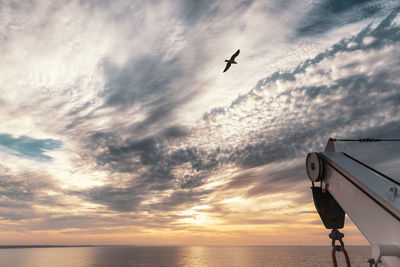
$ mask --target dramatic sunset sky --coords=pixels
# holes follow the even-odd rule
[[[398,0],[338,0],[258,1],[220,0],[142,1],[138,0],[94,1],[4,1],[0,0],[0,244],[119,244],[154,245],[330,245],[329,231],[324,228],[314,207],[305,168],[306,154],[312,151],[322,151],[329,137],[369,138],[398,138],[400,133],[400,8]],[[374,144],[338,144],[337,148],[363,160],[395,178],[400,177],[399,144]],[[347,217],[344,231],[346,244],[367,244],[366,240]],[[224,74],[224,62],[238,49],[242,50],[235,64]]]

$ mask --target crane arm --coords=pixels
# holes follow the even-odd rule
[[[345,153],[336,152],[332,140],[329,140],[325,152],[311,153],[307,156],[307,172],[313,184],[313,194],[315,205],[326,227],[330,229],[339,229],[343,227],[344,217],[332,202],[336,203],[351,219],[372,246],[372,257],[376,261],[391,267],[400,267],[400,183]],[[328,204],[324,204],[322,198],[328,198],[332,199]],[[320,187],[314,186],[318,182],[322,183]]]

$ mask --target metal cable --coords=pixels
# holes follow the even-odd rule
[[[342,139],[330,138],[330,140],[335,141],[349,141],[366,142],[370,142],[387,141],[400,141],[400,139],[379,139],[369,138],[353,139]]]

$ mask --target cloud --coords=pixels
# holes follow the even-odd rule
[[[294,190],[293,185],[300,181],[298,177],[305,174],[304,167],[304,162],[297,160],[297,162],[289,161],[277,164],[270,164],[263,167],[247,169],[237,175],[233,176],[228,183],[224,184],[221,190],[247,188],[246,197],[262,196],[276,192],[289,192]]]
[[[150,105],[160,100],[161,96],[169,91],[172,81],[178,79],[182,76],[182,72],[177,65],[176,59],[172,59],[164,62],[160,54],[156,54],[154,55],[148,55],[138,59],[136,58],[130,62],[128,62],[121,70],[116,66],[112,66],[111,63],[105,62],[105,74],[108,79],[106,86],[106,90],[104,93],[107,98],[106,105],[117,105],[123,108],[128,108],[135,104],[140,104],[144,102],[150,101]]]
[[[187,130],[181,127],[175,126],[162,131],[157,135],[138,140],[124,140],[115,136],[110,133],[99,133],[93,134],[86,142],[93,151],[98,151],[98,153],[94,154],[94,158],[97,163],[113,172],[128,173],[135,173],[125,186],[121,187],[117,187],[114,185],[108,185],[92,189],[84,194],[86,198],[91,201],[107,205],[113,210],[124,211],[132,211],[137,209],[142,200],[147,199],[152,192],[160,192],[172,189],[182,190],[170,195],[161,202],[166,206],[177,205],[181,204],[183,195],[191,195],[194,200],[194,194],[203,194],[203,191],[197,192],[191,191],[191,188],[195,188],[201,185],[201,177],[206,177],[208,171],[211,171],[217,167],[218,163],[214,156],[209,154],[204,151],[198,151],[194,148],[189,147],[181,150],[171,151],[169,145],[187,136]],[[188,162],[191,169],[195,169],[194,173],[183,177],[179,177],[174,174],[174,169]],[[180,195],[181,200],[177,200]]]
[[[189,1],[191,2],[183,1],[179,6],[181,15],[186,23],[190,24],[194,24],[196,23],[202,18],[206,16],[209,18],[211,18],[215,16],[217,12],[217,6],[214,1],[202,0],[200,1]]]
[[[53,198],[46,193],[46,191],[57,191],[57,187],[53,183],[50,177],[46,175],[42,175],[32,172],[27,172],[15,174],[6,169],[2,168],[0,176],[0,216],[1,220],[14,221],[27,220],[40,217],[40,212],[35,209],[35,205],[58,206],[60,203],[57,198]]]
[[[376,137],[383,138],[393,135],[393,122],[397,121],[397,108],[398,90],[400,82],[397,76],[397,35],[399,30],[391,25],[398,12],[397,8],[373,30],[369,25],[353,37],[340,41],[324,52],[298,66],[289,72],[276,73],[258,82],[255,88],[248,93],[240,96],[227,107],[218,107],[204,114],[199,126],[183,131],[179,130],[172,140],[168,138],[168,131],[141,139],[121,138],[115,133],[95,134],[86,142],[97,150],[93,155],[95,161],[113,171],[135,173],[127,187],[106,186],[98,188],[101,193],[98,198],[92,196],[91,200],[108,205],[111,209],[132,211],[140,208],[140,203],[152,195],[154,191],[161,193],[170,190],[187,190],[185,194],[202,194],[209,178],[215,171],[226,169],[228,165],[243,170],[284,162],[304,157],[309,151],[321,149],[328,138],[341,136],[352,137]],[[249,173],[230,178],[226,185],[225,189],[250,187],[246,193],[250,197],[284,189],[289,180],[293,183],[300,182],[306,178],[299,174],[300,167],[291,165],[283,168],[288,172],[278,170],[274,173],[268,172],[269,181],[257,182],[261,174],[253,175]],[[167,199],[162,198],[157,201],[179,205],[182,203],[173,200],[175,194],[168,194]],[[364,41],[367,37],[376,40],[366,45]],[[271,90],[275,94],[270,97]]]
[[[106,204],[109,208],[113,210],[126,212],[136,210],[137,207],[143,199],[143,195],[142,197],[137,190],[132,190],[132,188],[122,188],[124,189],[109,187],[101,187],[103,188],[94,189],[90,190],[87,194],[88,199],[91,201],[103,204]]]
[[[147,234],[159,231],[205,232],[217,235],[240,234],[261,231],[271,234],[270,226],[258,230],[263,224],[286,227],[298,221],[305,226],[317,219],[308,213],[313,210],[303,162],[309,151],[321,151],[329,137],[394,137],[399,130],[399,43],[398,7],[377,25],[371,24],[360,31],[339,41],[327,34],[322,42],[317,35],[336,30],[346,31],[348,23],[374,20],[391,9],[392,3],[365,1],[318,1],[306,14],[288,1],[259,2],[255,1],[184,1],[174,5],[167,1],[135,2],[117,1],[112,4],[106,1],[81,2],[73,1],[55,6],[40,2],[3,10],[5,20],[0,23],[0,44],[7,55],[7,65],[0,65],[5,93],[0,98],[0,116],[7,132],[0,136],[0,142],[7,152],[4,163],[9,169],[0,178],[0,203],[1,229],[6,232],[10,221],[16,230],[63,230],[66,235],[130,233]],[[379,157],[374,163],[395,173],[394,145],[386,154],[387,145],[374,149]],[[222,76],[221,62],[239,47],[242,51],[238,67]],[[365,162],[370,162],[366,148],[353,147]],[[27,160],[22,156],[38,160],[29,172],[25,170]],[[305,36],[310,43],[299,43],[300,35]],[[303,19],[304,23],[299,29],[292,24]],[[255,229],[242,231],[249,226]]]
[[[388,1],[385,3],[381,1],[361,0],[353,0],[349,1],[343,0],[338,1],[332,0],[322,0],[315,3],[305,18],[303,18],[297,30],[297,34],[301,36],[320,34],[327,32],[332,29],[337,28],[346,24],[358,22],[375,16],[383,12],[381,10],[387,10],[394,7],[396,5],[395,1]]]

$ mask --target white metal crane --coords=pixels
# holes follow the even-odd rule
[[[400,267],[400,182],[387,176],[347,154],[335,151],[334,144],[335,139],[329,139],[324,152],[314,152],[308,154],[306,163],[307,173],[312,182],[313,195],[315,205],[326,228],[331,229],[339,229],[344,227],[344,212],[348,215],[371,245],[372,249],[370,262],[376,266]],[[380,141],[375,139],[360,139],[365,142]],[[314,186],[318,181],[321,186]]]

